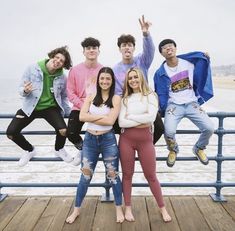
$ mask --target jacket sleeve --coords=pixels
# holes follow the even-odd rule
[[[25,71],[22,76],[21,79],[19,87],[19,94],[24,97],[26,97],[31,94],[31,92],[27,93],[24,92],[24,86],[25,82],[29,82],[32,80],[30,79],[31,73],[31,66],[29,66]]]
[[[144,65],[146,69],[150,69],[149,68],[153,60],[155,52],[155,48],[152,38],[150,34],[147,34],[149,35],[143,37],[143,51],[141,55],[140,54],[140,59],[141,61]]]
[[[69,102],[67,96],[66,85],[67,79],[65,76],[64,81],[64,83],[61,95],[61,100],[62,106],[64,110],[65,114],[65,116],[69,116],[69,115],[71,111],[71,107],[70,109]]]
[[[77,95],[76,91],[77,93],[76,88],[78,88],[78,87],[75,80],[76,76],[76,74],[74,70],[75,69],[71,69],[68,76],[67,85],[67,92],[69,101],[76,107],[81,108],[84,102],[85,98],[80,98],[78,94]]]

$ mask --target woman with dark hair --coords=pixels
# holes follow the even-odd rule
[[[114,73],[110,67],[104,67],[99,70],[97,81],[97,91],[96,95],[91,96],[86,99],[80,113],[80,120],[87,123],[87,130],[85,134],[82,151],[82,163],[81,167],[82,173],[77,189],[74,211],[66,220],[67,223],[73,223],[80,213],[80,208],[83,200],[87,192],[88,187],[92,178],[98,159],[100,152],[102,155],[107,175],[107,178],[111,183],[115,200],[116,210],[116,222],[121,223],[124,221],[124,217],[122,209],[122,189],[121,182],[118,171],[119,157],[119,152],[115,135],[113,129],[113,125],[118,116],[120,109],[120,96],[114,95],[115,85]]]

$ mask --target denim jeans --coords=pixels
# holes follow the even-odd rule
[[[209,142],[209,140],[212,135],[214,131],[214,127],[212,122],[209,117],[206,113],[200,106],[197,102],[192,102],[190,103],[177,105],[179,104],[169,103],[166,109],[165,118],[164,120],[165,134],[164,134],[167,145],[168,150],[173,151],[177,153],[179,152],[178,144],[177,143],[175,137],[177,127],[182,118],[187,118],[193,122],[199,129],[201,133],[194,147],[197,149],[205,149]]]
[[[76,199],[75,203],[75,207],[80,207],[84,198],[86,194],[96,166],[100,152],[102,156],[105,168],[107,174],[107,178],[112,186],[115,202],[116,205],[122,205],[122,187],[120,178],[118,173],[119,157],[119,152],[115,135],[113,131],[111,131],[101,135],[94,135],[86,131],[83,144],[82,155],[82,162],[81,166],[82,168],[82,172],[79,183],[77,189]],[[87,171],[91,173],[87,175]]]

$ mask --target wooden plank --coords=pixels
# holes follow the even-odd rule
[[[93,226],[94,219],[96,211],[97,205],[99,198],[94,196],[90,197],[90,196],[84,199],[81,209],[81,213],[79,217],[76,219],[74,223],[70,224],[65,223],[63,227],[63,231],[87,231],[91,231]],[[74,204],[73,204],[69,213],[67,216],[72,213],[74,206]],[[106,215],[102,214],[104,220],[105,216],[106,218]]]
[[[7,197],[5,200],[0,203],[0,230],[3,230],[5,226],[6,227],[9,222],[14,216],[20,208],[24,202],[25,202],[27,198],[25,197]]]
[[[220,203],[213,202],[211,198],[205,197],[195,197],[196,202],[204,216],[211,229],[211,230],[216,231],[230,231],[235,230],[235,223],[232,218],[223,207]]]
[[[106,231],[121,231],[121,225],[120,223],[116,223],[116,213],[115,204],[113,203],[105,202],[101,202],[99,201],[98,203],[96,212],[94,220],[94,224],[92,230],[95,231],[99,230]]]
[[[228,202],[222,203],[222,205],[230,215],[235,221],[235,197],[229,196],[226,197],[227,201]]]
[[[20,209],[15,215],[14,217],[4,230],[5,231],[21,231],[32,230],[34,227],[37,221],[43,212],[47,205],[50,199],[50,197],[31,197],[33,198],[28,198],[27,200]]]
[[[205,231],[209,231],[211,230],[208,226],[207,222],[206,221],[202,215],[194,199],[190,197],[171,197],[170,200],[171,202],[180,227],[181,231],[197,231],[201,230]]]
[[[46,230],[51,231],[58,231],[62,230],[64,224],[70,209],[72,205],[73,199],[72,197],[55,197],[50,200],[50,201],[47,207],[40,218],[35,227],[33,230],[36,231]]]
[[[155,199],[154,197],[146,197],[146,200],[149,217],[151,230],[166,231],[180,231],[178,223],[171,205],[169,198],[164,198],[165,205],[167,209],[168,212],[172,218],[172,221],[167,223],[164,222],[162,218],[161,214]]]
[[[132,208],[133,214],[135,218],[135,222],[131,222],[125,221],[122,225],[122,231],[150,231],[150,228],[148,214],[147,209],[146,202],[144,197],[132,197]]]

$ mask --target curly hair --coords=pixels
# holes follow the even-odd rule
[[[92,47],[98,47],[99,49],[100,45],[100,41],[92,37],[87,37],[89,38],[85,38],[81,43],[81,45],[83,48],[91,46]]]
[[[64,68],[68,70],[70,69],[71,66],[72,68],[72,62],[71,57],[68,51],[68,47],[66,46],[62,46],[64,47],[60,47],[53,50],[48,53],[48,57],[50,58],[54,58],[56,54],[60,53],[61,54],[65,57]]]
[[[125,34],[121,35],[118,39],[117,44],[120,49],[121,44],[124,43],[132,43],[135,47],[135,39],[132,35],[128,34],[126,34],[128,35]]]

